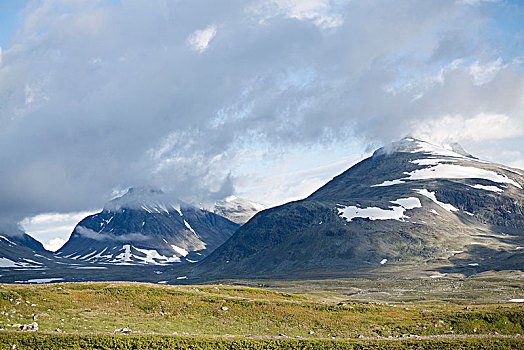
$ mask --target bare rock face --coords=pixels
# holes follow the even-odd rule
[[[439,146],[412,138],[406,138],[377,150],[374,154],[339,175],[305,199],[262,211],[245,224],[226,242],[194,269],[195,278],[278,277],[311,277],[340,276],[365,273],[382,274],[394,274],[408,270],[421,274],[453,274],[470,275],[489,271],[524,270],[524,171],[480,160],[465,152],[459,145]]]

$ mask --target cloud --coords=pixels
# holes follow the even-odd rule
[[[196,1],[179,2],[130,0],[118,2],[53,0],[31,2],[21,15],[22,23],[8,48],[3,48],[0,69],[0,212],[5,220],[17,221],[40,213],[83,211],[101,207],[115,193],[132,186],[157,186],[185,200],[194,203],[249,190],[241,187],[250,171],[239,165],[249,159],[244,149],[257,150],[270,159],[278,154],[317,145],[337,145],[343,150],[349,139],[359,141],[361,149],[374,147],[422,129],[428,135],[453,124],[441,121],[457,115],[459,127],[474,129],[456,137],[467,142],[469,152],[487,152],[483,142],[499,150],[524,150],[522,137],[515,136],[524,116],[522,60],[505,55],[512,49],[494,45],[489,36],[491,13],[480,6],[464,6],[452,0],[422,2],[405,0],[391,2],[324,0],[254,0]],[[275,192],[274,202],[305,192],[299,178]],[[517,128],[510,132],[496,129],[498,137],[485,141],[489,136],[474,128],[476,118],[489,127],[496,123]],[[273,169],[261,169],[257,178],[276,175]],[[514,33],[510,29],[500,35],[511,38]],[[506,6],[504,1],[489,6]]]
[[[120,235],[116,235],[106,232],[102,233],[96,232],[88,228],[81,226],[76,226],[75,232],[85,238],[92,239],[98,241],[116,241],[120,242],[137,241],[143,241],[149,239],[149,237],[140,233],[131,233]]]
[[[57,237],[50,240],[46,243],[43,244],[45,249],[49,251],[54,251],[52,252],[59,250],[66,242],[66,240],[62,239]]]
[[[20,227],[15,221],[8,217],[0,217],[0,234],[10,236],[15,236],[19,237],[23,235],[24,233],[20,228]]]
[[[211,40],[215,37],[217,30],[217,25],[211,25],[206,28],[202,30],[197,30],[187,37],[187,41],[190,46],[196,51],[201,53],[205,51],[208,47]]]
[[[302,199],[307,197],[334,177],[364,158],[370,154],[351,154],[353,147],[348,143],[345,148],[339,149],[328,147],[318,147],[306,149],[294,149],[292,152],[269,158],[265,158],[263,154],[259,154],[256,159],[244,165],[250,172],[235,179],[243,191],[240,195],[271,207],[283,204],[289,201]],[[264,169],[271,169],[271,175],[264,174]]]
[[[31,218],[28,218],[21,223],[25,226],[33,225],[37,229],[42,228],[38,225],[57,224],[57,223],[64,224],[75,223],[81,220],[90,215],[95,213],[91,211],[87,211],[83,212],[69,213],[64,214],[58,213],[48,213],[40,214]]]
[[[413,135],[422,139],[429,140],[438,143],[461,140],[463,141],[468,140],[479,142],[490,140],[497,140],[524,136],[524,121],[520,120],[515,120],[506,115],[500,114],[493,114],[481,113],[469,118],[459,115],[442,117],[424,124],[417,124],[413,125]]]
[[[484,3],[493,3],[501,1],[502,0],[460,0],[459,3],[463,3],[469,5],[480,5]]]
[[[265,22],[279,15],[289,18],[312,21],[316,25],[324,29],[335,28],[339,26],[343,23],[343,18],[341,14],[336,12],[339,7],[335,1],[323,0],[267,0],[265,1],[256,2],[252,9],[257,15],[261,16],[261,21]],[[338,1],[343,5],[349,1]]]
[[[480,61],[475,61],[469,68],[470,73],[472,76],[476,85],[482,85],[490,81],[495,77],[497,73],[502,67],[502,58],[500,57],[496,60],[483,65],[478,62]]]
[[[45,213],[23,219],[20,223],[20,225],[23,230],[34,238],[42,242],[50,242],[43,244],[54,244],[54,246],[58,245],[58,242],[67,240],[73,231],[78,222],[79,222],[86,217],[100,211],[81,211],[83,212],[59,213]],[[55,243],[51,243],[52,240]]]

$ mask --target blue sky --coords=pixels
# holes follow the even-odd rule
[[[272,206],[305,196],[379,146],[411,134],[435,143],[458,142],[475,156],[516,167],[524,168],[523,2],[519,1],[459,0],[423,1],[273,0],[115,1],[84,1],[52,0],[31,2],[31,7],[21,12],[27,1],[0,0],[0,133],[0,157],[6,165],[0,175],[0,226],[3,221],[18,221],[44,213],[61,213],[68,219],[77,217],[71,213],[100,209],[113,194],[131,186],[157,186],[175,192],[184,200],[195,203],[212,201],[234,194]]]
[[[20,10],[21,12],[29,1],[23,0],[2,0],[0,3],[0,47],[6,48],[7,47],[12,36],[16,29],[20,24],[21,17],[19,14]]]
[[[507,0],[503,2],[487,4],[486,12],[493,14],[492,24],[491,25],[494,41],[496,41],[502,54],[507,59],[514,58],[522,55],[524,51],[524,7],[522,1],[516,0]]]

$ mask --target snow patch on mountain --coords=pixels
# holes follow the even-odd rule
[[[197,236],[198,236],[197,234],[186,220],[183,221],[187,229]]]
[[[0,258],[0,267],[19,267],[19,265],[13,261],[7,258],[2,258],[4,257]]]
[[[18,262],[12,260],[4,257],[0,257],[0,267],[3,268],[41,268],[42,266],[35,265],[34,263],[41,265],[41,263],[39,263],[33,262],[33,263],[25,262],[18,261]]]
[[[374,155],[386,154],[390,154],[394,152],[399,152],[420,153],[429,154],[435,156],[451,158],[455,158],[472,161],[483,162],[467,153],[463,149],[459,144],[455,143],[441,145],[437,145],[424,141],[408,137],[392,143],[381,148],[374,153]]]
[[[377,184],[370,186],[372,187],[376,187],[391,186],[399,184],[402,184],[406,182],[401,179],[396,179],[394,180],[387,180],[381,183],[382,184]]]
[[[86,259],[86,261],[90,261],[93,260],[95,261],[101,259],[112,259],[113,257],[113,255],[108,253],[107,252],[105,256],[104,253],[107,249],[107,247],[95,255]]]
[[[160,254],[157,250],[153,249],[149,249],[139,248],[132,245],[127,244],[122,246],[123,247],[119,250],[123,253],[118,254],[115,258],[109,261],[109,263],[119,265],[141,265],[145,264],[158,265],[165,265],[171,263],[179,263],[181,262],[180,258],[175,255],[171,256],[167,256]]]
[[[0,239],[3,239],[4,240],[9,244],[13,246],[17,244],[13,242],[9,240],[9,239],[2,235],[0,235]]]
[[[173,244],[171,246],[173,250],[179,254],[183,257],[187,256],[190,253],[185,249],[177,246]]]
[[[439,178],[468,179],[477,178],[489,180],[493,182],[511,184],[521,189],[523,188],[516,182],[504,175],[492,171],[474,167],[469,167],[451,164],[438,164],[435,166],[416,170],[406,174],[409,175],[405,180],[415,180]]]
[[[424,165],[422,166],[429,165],[436,165],[442,162],[452,162],[456,160],[450,159],[446,159],[432,158],[428,158],[426,159],[418,159],[411,161],[411,163],[419,165]]]
[[[421,207],[421,203],[419,199],[415,197],[411,197],[407,198],[401,198],[394,201],[391,201],[391,203],[400,205],[402,207],[409,210],[410,209],[419,208]]]
[[[151,264],[162,265],[168,263],[181,262],[180,258],[174,255],[171,257],[169,257],[159,254],[157,250],[151,249],[149,250],[132,247],[137,251],[145,255],[144,257],[135,254],[131,255],[136,259],[140,260],[142,263]]]
[[[435,203],[444,209],[450,212],[458,211],[459,210],[452,205],[447,203],[445,203],[438,201],[434,192],[431,192],[426,189],[415,189],[414,191],[430,199]]]
[[[496,192],[496,193],[500,193],[504,192],[504,189],[502,189],[496,186],[489,186],[478,184],[474,184],[476,185],[467,185],[469,186],[476,189],[480,189],[482,190]]]
[[[441,146],[435,145],[425,141],[417,140],[412,141],[416,144],[415,149],[410,152],[413,153],[428,153],[433,155],[458,158],[471,160],[474,159],[478,161],[478,159],[473,158],[463,150],[461,146],[455,143],[453,144],[446,144]]]
[[[510,184],[522,189],[522,186],[513,180],[502,174],[499,174],[493,171],[480,168],[463,166],[451,164],[442,164],[440,163],[436,165],[404,173],[409,176],[399,179],[385,181],[380,184],[373,185],[372,187],[389,186],[404,183],[407,181],[415,180],[438,179],[483,179],[498,183],[506,184]]]
[[[129,245],[124,245],[122,249],[125,251],[115,257],[117,258],[115,258],[112,262],[118,264],[123,265],[121,264],[128,265],[132,262],[131,246]]]
[[[404,215],[404,211],[422,207],[419,199],[415,197],[411,197],[407,198],[402,198],[389,202],[399,206],[390,206],[389,209],[383,209],[376,207],[361,208],[356,206],[348,206],[337,208],[339,215],[349,221],[351,221],[355,218],[367,218],[371,220],[393,220],[404,221],[408,216]]]

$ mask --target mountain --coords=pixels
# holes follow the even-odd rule
[[[44,248],[42,244],[18,229],[16,229],[10,232],[3,232],[0,235],[0,268],[41,268],[45,266],[48,260],[43,255],[50,255]]]
[[[107,203],[102,212],[86,217],[76,226],[67,243],[56,253],[59,256],[83,262],[116,265],[163,265],[184,262],[194,263],[205,257],[230,237],[239,225],[217,214],[191,206],[169,196],[160,190],[145,188],[135,189],[131,188],[126,194]]]
[[[57,278],[53,276],[54,271],[61,269],[65,266],[71,267],[76,263],[67,259],[56,258],[52,253],[44,249],[42,244],[18,228],[14,227],[10,229],[4,229],[0,234],[0,281],[10,283],[22,282],[26,281],[35,282],[47,282],[59,280],[63,280],[63,278]]]
[[[268,277],[299,278],[369,274],[396,274],[408,271],[434,277],[446,274],[472,275],[487,271],[524,270],[524,180],[523,171],[480,160],[467,153],[457,144],[444,147],[411,138],[406,138],[379,149],[371,156],[339,175],[307,198],[260,212],[244,225],[225,243],[193,268],[192,277],[203,279]]]
[[[234,196],[230,196],[225,199],[221,201],[215,203],[211,211],[228,219],[238,224],[243,224],[250,220],[254,215],[260,211],[267,209],[264,205],[258,203]]]

